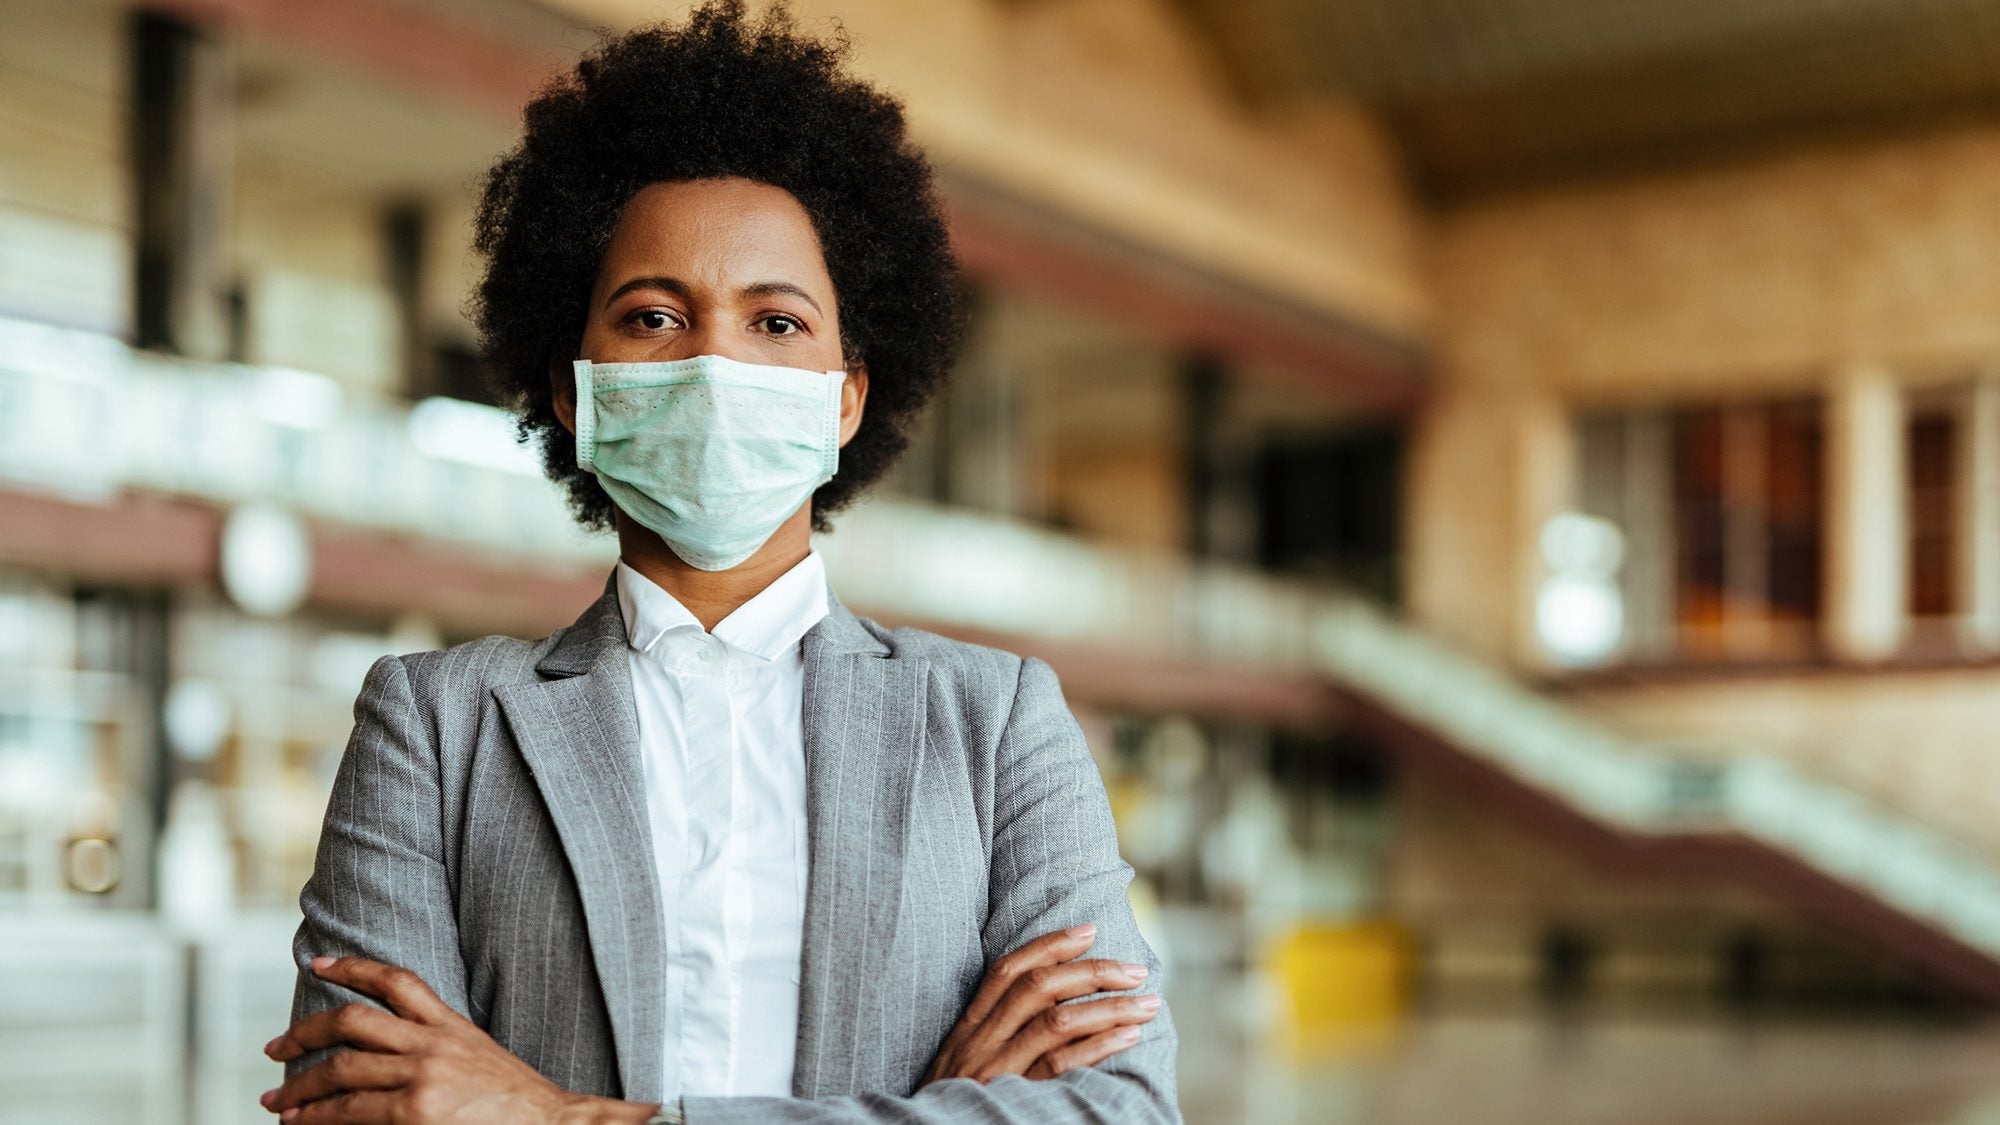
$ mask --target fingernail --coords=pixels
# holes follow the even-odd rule
[[[1145,994],[1134,998],[1134,1003],[1141,1009],[1147,1011],[1155,1011],[1160,1007],[1161,997],[1157,994]]]
[[[274,1088],[261,1094],[258,1099],[260,1104],[268,1108],[278,1091]]]
[[[1129,1044],[1137,1041],[1140,1035],[1140,1029],[1137,1027],[1127,1027],[1118,1032],[1117,1039],[1119,1042]]]
[[[322,969],[333,963],[336,958],[329,956],[317,956],[312,958],[310,963],[312,968],[316,970]]]
[[[1126,963],[1122,966],[1126,974],[1136,979],[1143,980],[1149,975],[1149,970],[1146,966],[1136,963]]]
[[[1092,936],[1096,930],[1096,926],[1092,923],[1082,923],[1068,928],[1064,933],[1073,938],[1082,938]]]
[[[263,1052],[268,1056],[272,1055],[277,1049],[282,1039],[282,1035],[273,1038],[263,1046]]]
[[[299,1114],[299,1107],[293,1107],[285,1110],[279,1114],[280,1121],[289,1123]]]

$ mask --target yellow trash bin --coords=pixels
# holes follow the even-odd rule
[[[1404,1014],[1409,1004],[1415,965],[1415,943],[1406,929],[1390,920],[1343,923],[1308,923],[1289,931],[1273,944],[1270,957],[1271,971],[1286,999],[1293,1028],[1302,1031],[1334,1030],[1392,1023]]]

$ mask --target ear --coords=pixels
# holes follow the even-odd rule
[[[839,443],[843,448],[852,439],[861,424],[868,387],[868,374],[865,365],[857,365],[849,370],[841,389]]]
[[[552,360],[550,366],[550,382],[554,411],[560,423],[573,435],[576,431],[576,412],[577,406],[575,376],[573,368],[570,364]]]

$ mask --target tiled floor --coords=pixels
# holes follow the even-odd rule
[[[1230,989],[1189,989],[1172,998],[1182,1033],[1180,1079],[1184,1114],[1190,1123],[1388,1125],[2000,1125],[2000,1025],[1954,1026],[1896,1021],[1730,1020],[1726,1018],[1595,1018],[1564,1022],[1526,1016],[1434,1016],[1395,1029],[1308,1044],[1267,1033],[1232,1031]]]
[[[1954,1026],[1882,1019],[1831,1021],[1608,1017],[1561,1021],[1527,1015],[1431,1016],[1395,1028],[1305,1042],[1272,1033],[1257,990],[1241,982],[1178,971],[1169,977],[1170,999],[1181,1034],[1180,1089],[1184,1115],[1198,1125],[2000,1125],[2000,1025]],[[289,965],[201,974],[218,991],[197,993],[210,1059],[197,1074],[177,1074],[184,1017],[178,979],[169,972],[150,989],[116,982],[154,979],[109,961],[78,977],[103,987],[68,991],[68,1006],[50,1004],[32,987],[35,977],[0,973],[0,1125],[248,1125],[270,1121],[253,1099],[277,1074],[254,1050],[281,1019],[289,990]],[[30,1016],[86,1010],[103,1022],[50,1024]],[[244,929],[244,949],[282,948],[283,938]],[[204,965],[227,967],[226,950],[206,949]],[[176,957],[153,958],[164,971],[185,965]],[[182,1085],[192,1094],[189,1114],[178,1110]],[[163,998],[154,1012],[137,1002],[154,993]],[[151,1013],[129,1026],[116,1018]]]

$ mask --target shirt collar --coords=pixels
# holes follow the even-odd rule
[[[730,646],[764,660],[774,659],[794,647],[829,611],[823,559],[812,549],[802,560],[716,624],[712,635]],[[670,593],[620,560],[615,567],[615,583],[629,645],[640,652],[648,652],[667,634],[680,629],[703,630],[698,619]]]

